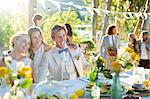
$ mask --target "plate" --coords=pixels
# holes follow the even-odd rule
[[[135,92],[148,92],[150,90],[146,89],[134,89]]]

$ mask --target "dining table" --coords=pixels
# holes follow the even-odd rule
[[[45,81],[45,83],[41,82],[41,84],[36,84],[38,85],[42,85],[41,86],[41,90],[39,86],[37,86],[37,89],[40,91],[35,91],[36,88],[34,88],[34,93],[32,94],[36,95],[37,92],[42,93],[40,92],[44,92],[44,89],[46,93],[51,93],[56,91],[57,93],[58,95],[58,93],[63,95],[64,97],[64,99],[69,99],[70,95],[75,93],[76,91],[81,89],[85,91],[85,93],[84,97],[78,99],[93,99],[93,98],[90,91],[86,89],[88,88],[86,87],[90,84],[90,80],[89,77],[78,77],[80,78],[70,80],[54,81],[54,85],[56,86],[53,86],[53,84],[49,84],[49,83],[53,83],[53,81],[47,82],[49,81]],[[125,86],[125,88],[131,88],[133,84],[144,79],[144,76],[142,74],[138,73],[134,72],[136,71],[131,70],[131,71],[124,72],[120,73],[119,79],[120,78],[121,85]],[[113,79],[108,79],[103,76],[105,75],[101,75],[99,76],[97,81],[105,84],[109,84],[111,85],[113,81]],[[100,93],[100,99],[111,99],[111,94],[106,94]],[[138,94],[143,97],[141,98],[143,99],[150,99],[150,88],[149,91],[148,95],[144,95]],[[122,95],[128,95],[125,93],[129,90],[124,90],[124,91]],[[141,68],[138,68],[137,71],[141,70]],[[43,87],[45,86],[45,88],[42,88]],[[113,73],[112,75],[114,75]],[[48,83],[48,87],[47,85]],[[52,86],[54,87],[51,87]]]

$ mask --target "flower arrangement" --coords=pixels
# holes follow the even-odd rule
[[[19,67],[18,67],[17,71],[13,71],[9,66],[9,64],[8,60],[5,60],[5,64],[8,66],[4,67],[0,67],[0,83],[2,87],[4,83],[6,84],[8,88],[7,93],[5,93],[4,98],[10,98],[14,96],[21,95],[21,93],[24,93],[20,90],[22,89],[23,90],[29,89],[32,84],[32,71],[31,67],[26,66],[22,63],[18,62],[20,63],[17,63]]]
[[[110,47],[109,46],[108,51],[109,56],[117,56],[117,48],[115,47]]]
[[[104,62],[105,64],[105,60],[101,57],[98,55],[100,57],[96,58],[96,56],[94,60],[93,61],[94,66],[95,64],[95,69],[91,71],[90,76],[90,77],[91,82],[95,82],[99,79],[98,78],[99,73],[103,73],[106,78],[112,79],[112,75],[110,74],[110,70],[106,69],[105,70]]]
[[[113,62],[112,67],[114,73],[115,71],[115,75],[113,77],[113,82],[110,89],[111,91],[111,95],[113,99],[120,99],[122,95],[122,87],[119,77],[119,73],[125,70],[126,69],[130,69],[135,66],[139,64],[138,63],[140,60],[140,56],[134,52],[134,50],[128,47],[126,48],[125,49],[122,54],[118,56],[115,62]]]
[[[117,57],[117,59],[112,65],[113,71],[117,73],[119,73],[125,69],[130,69],[134,66],[137,66],[139,63],[140,59],[140,55],[138,55],[138,54],[134,52],[134,50],[128,47],[126,48],[125,48],[123,53]]]

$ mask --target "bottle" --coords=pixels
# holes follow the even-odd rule
[[[93,99],[100,99],[100,87],[96,86],[96,84],[94,84],[94,86],[92,88],[91,97],[92,95]]]

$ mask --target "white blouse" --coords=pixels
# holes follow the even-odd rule
[[[9,63],[9,68],[13,70],[14,72],[18,72],[16,71],[20,70],[20,69],[24,64],[24,66],[28,66],[31,67],[31,59],[28,57],[26,58],[22,61],[18,61],[14,59],[12,59],[10,65]]]

